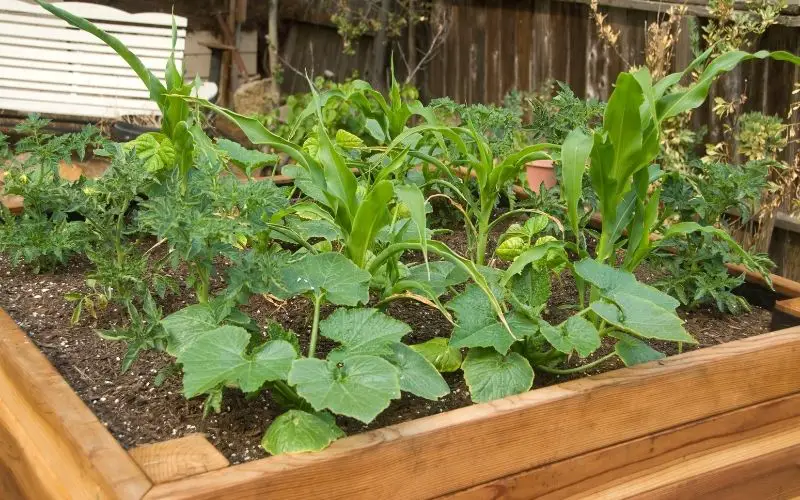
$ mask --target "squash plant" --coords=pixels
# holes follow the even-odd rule
[[[683,343],[697,343],[683,328],[683,322],[676,313],[679,302],[668,295],[640,282],[631,274],[588,258],[573,263],[568,261],[564,241],[543,241],[521,253],[506,271],[494,271],[491,288],[506,311],[506,323],[512,327],[507,331],[492,313],[488,300],[471,285],[446,304],[455,313],[456,325],[450,338],[437,341],[437,345],[424,346],[428,353],[444,359],[452,356],[451,348],[469,348],[462,367],[473,401],[482,402],[529,390],[536,371],[558,374],[567,374],[584,371],[618,356],[627,366],[665,357],[646,343],[650,339]],[[573,275],[595,287],[598,293],[590,304],[558,324],[551,324],[542,317],[551,293],[550,284],[551,275],[561,273],[567,267]],[[587,363],[565,368],[558,366],[574,356],[584,360],[600,349],[604,343],[612,348],[605,354]]]
[[[236,388],[251,394],[266,388],[289,410],[271,424],[261,444],[272,454],[322,449],[344,434],[335,423],[334,415],[343,415],[368,423],[405,391],[434,401],[448,392],[449,388],[433,365],[421,354],[400,342],[410,330],[409,326],[375,309],[359,307],[369,301],[370,274],[339,253],[328,252],[320,254],[305,254],[281,267],[268,286],[269,292],[283,299],[304,295],[314,303],[313,322],[309,339],[303,350],[295,334],[275,325],[269,327],[267,340],[230,320],[231,305],[223,301],[190,306],[165,318],[162,323],[167,333],[167,351],[183,366],[184,394],[187,398],[208,393],[211,407],[219,408],[223,387]],[[326,337],[338,344],[321,359],[317,348],[319,337]],[[324,320],[319,319],[322,304],[343,305]]]

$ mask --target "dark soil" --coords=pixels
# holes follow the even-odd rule
[[[247,401],[239,391],[226,390],[221,413],[203,418],[203,398],[187,400],[182,396],[180,376],[171,376],[159,387],[154,386],[155,375],[172,362],[167,355],[151,352],[143,353],[128,373],[120,374],[120,365],[126,345],[102,340],[94,331],[119,325],[126,319],[123,311],[111,308],[100,313],[98,318],[84,317],[78,325],[70,326],[72,304],[63,299],[66,293],[85,290],[85,274],[89,268],[87,261],[77,258],[67,267],[52,275],[35,275],[23,269],[12,269],[7,258],[0,256],[0,304],[41,349],[82,399],[125,447],[166,440],[201,431],[233,464],[266,456],[259,444],[265,429],[281,411],[267,393]],[[754,307],[752,312],[736,316],[724,315],[707,308],[680,314],[686,321],[686,328],[699,342],[699,346],[684,346],[688,349],[710,346],[768,332],[771,314],[766,310]],[[369,426],[343,416],[338,422],[349,435],[469,405],[471,401],[461,372],[444,375],[452,392],[436,402],[407,395],[396,401]],[[312,305],[301,297],[280,304],[259,296],[252,299],[244,310],[263,325],[271,318],[305,338],[311,330]],[[423,342],[435,336],[449,336],[452,326],[439,312],[416,301],[395,301],[388,309],[389,314],[409,324],[414,331],[404,339],[410,344]],[[571,277],[566,273],[561,279],[553,281],[553,293],[545,319],[558,323],[571,313],[560,305],[576,303],[576,290]],[[183,286],[178,294],[169,297],[160,304],[167,315],[195,301],[191,292]],[[538,372],[533,386],[540,387],[570,379]],[[459,251],[465,252],[464,237],[455,232],[442,238]],[[622,363],[610,361],[588,372],[588,376],[619,367]],[[653,346],[670,355],[678,353],[675,344],[665,343]],[[638,274],[642,281],[653,280],[653,273],[646,269]],[[334,347],[321,339],[320,352]],[[605,346],[592,356],[599,357],[609,352]],[[587,361],[572,359],[571,365]],[[332,311],[323,309],[323,317]]]

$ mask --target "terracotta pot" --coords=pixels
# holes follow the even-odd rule
[[[528,185],[533,192],[538,193],[541,185],[544,184],[545,188],[549,189],[553,187],[557,184],[557,179],[554,167],[554,162],[551,160],[537,160],[526,164],[526,174]]]

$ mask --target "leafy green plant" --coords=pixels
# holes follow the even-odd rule
[[[734,294],[733,290],[744,283],[744,275],[734,276],[730,274],[724,264],[741,260],[731,253],[727,244],[716,240],[709,234],[696,234],[686,238],[671,241],[669,250],[656,249],[650,259],[667,275],[654,282],[654,286],[678,299],[682,304],[691,310],[707,303],[713,304],[720,312],[735,314],[751,310],[746,298]],[[772,263],[764,256],[752,256],[766,270]]]
[[[489,144],[493,155],[498,157],[510,154],[519,144],[519,134],[522,128],[522,111],[518,107],[514,109],[506,106],[500,106],[481,104],[464,105],[456,103],[447,97],[432,100],[430,106],[441,122],[457,126],[466,126],[470,124]]]
[[[317,93],[318,86],[310,82],[312,89],[309,97],[305,98],[306,107],[296,115],[290,130],[285,136],[290,140],[304,145],[308,143],[315,144],[322,129],[330,136],[335,135],[339,130],[343,130],[373,145],[386,145],[390,143],[405,130],[410,119],[415,116],[419,116],[430,122],[435,121],[433,113],[419,102],[417,89],[407,85],[402,85],[396,80],[392,71],[391,85],[389,89],[388,98],[363,80],[352,80]]]
[[[13,265],[24,263],[31,265],[35,272],[50,271],[66,262],[69,257],[85,248],[86,241],[85,225],[76,214],[84,200],[79,187],[82,180],[75,184],[60,177],[59,168],[62,162],[71,162],[74,155],[81,159],[85,157],[87,149],[100,146],[103,141],[94,127],[86,127],[77,133],[53,135],[44,131],[49,121],[32,114],[28,119],[16,126],[15,132],[24,135],[13,147],[5,146],[7,158],[4,168],[3,194],[24,197],[25,211],[20,215],[14,216],[3,206],[0,230],[0,251],[9,253]]]
[[[532,246],[534,237],[538,237],[535,243],[537,245],[543,244],[550,241],[556,241],[555,237],[548,235],[541,235],[552,221],[547,215],[539,214],[530,218],[522,225],[515,223],[510,225],[508,229],[498,238],[496,253],[499,258],[506,261],[512,261],[521,254]],[[560,222],[554,219],[555,224],[560,226]]]
[[[563,143],[569,133],[576,128],[580,128],[587,133],[600,124],[604,112],[605,104],[592,99],[583,100],[577,97],[569,86],[565,83],[556,80],[554,90],[554,95],[536,96],[526,100],[530,109],[530,120],[524,127],[533,134],[535,139],[557,144]]]
[[[661,189],[650,190],[650,185],[661,176],[660,170],[650,167],[659,152],[660,125],[663,121],[702,104],[715,78],[745,60],[771,58],[800,64],[800,58],[786,52],[758,52],[754,54],[739,51],[726,53],[716,58],[703,68],[696,82],[686,88],[675,87],[683,76],[704,64],[710,53],[710,49],[696,60],[683,72],[670,74],[653,85],[648,70],[644,68],[631,73],[621,73],[606,109],[602,129],[590,136],[579,130],[572,131],[563,144],[562,158],[564,166],[563,194],[568,205],[568,218],[576,235],[580,217],[579,211],[580,187],[583,178],[586,162],[590,160],[589,176],[597,195],[604,223],[597,250],[597,261],[603,262],[610,261],[626,229],[624,269],[633,270],[648,254],[652,248],[650,235],[657,225]],[[681,225],[681,230],[698,230],[711,231],[735,246],[724,231],[696,225]]]
[[[721,312],[737,313],[750,309],[745,299],[731,292],[744,282],[744,276],[730,276],[725,263],[738,263],[746,265],[766,276],[772,264],[766,256],[754,255],[745,259],[726,242],[706,233],[692,233],[660,242],[648,259],[668,275],[653,284],[677,298],[687,307],[694,308],[706,303],[714,304]],[[759,205],[762,194],[767,185],[767,166],[760,161],[751,161],[741,166],[722,163],[707,164],[704,174],[699,176],[670,174],[664,180],[662,198],[665,217],[677,217],[681,220],[695,220],[704,225],[722,225],[731,217],[737,217],[736,226],[747,223]]]
[[[126,342],[128,347],[122,362],[121,369],[123,373],[129,370],[142,351],[147,350],[163,351],[166,347],[167,336],[161,324],[163,316],[162,310],[156,306],[154,299],[147,291],[144,297],[141,311],[130,301],[125,304],[129,318],[129,325],[99,331],[100,336],[108,340]]]
[[[479,267],[485,263],[487,246],[490,232],[497,224],[509,217],[536,210],[521,208],[509,211],[493,219],[493,213],[500,197],[518,177],[526,163],[534,160],[551,158],[550,152],[559,150],[558,146],[545,143],[528,146],[501,159],[494,157],[489,141],[473,127],[468,128],[454,127],[447,128],[437,127],[431,131],[442,135],[446,134],[450,147],[438,150],[440,154],[447,157],[449,165],[430,155],[417,153],[419,157],[423,158],[445,178],[432,178],[427,184],[441,186],[451,190],[452,196],[444,195],[463,213],[471,256]]]
[[[404,391],[435,400],[450,390],[433,365],[425,357],[400,341],[411,330],[407,325],[376,310],[355,307],[368,301],[370,274],[356,266],[343,255],[329,252],[317,255],[308,254],[282,267],[279,275],[269,290],[281,298],[305,295],[314,303],[313,322],[305,354],[301,353],[295,335],[272,325],[266,341],[241,327],[230,324],[228,311],[215,310],[215,303],[191,306],[164,319],[162,323],[168,335],[166,348],[184,368],[184,393],[188,398],[206,393],[217,407],[224,387],[235,387],[252,394],[267,386],[289,411],[273,421],[265,435],[261,445],[273,454],[321,449],[344,434],[334,422],[333,414],[345,415],[368,423]],[[319,359],[318,340],[324,336],[339,345]],[[319,317],[323,303],[352,307],[338,309],[324,320]]]
[[[177,41],[177,28],[173,19],[172,32],[172,49],[165,70],[165,80],[163,84],[128,47],[116,37],[107,33],[92,23],[43,0],[37,0],[38,4],[51,13],[73,26],[97,37],[116,52],[124,60],[143,82],[149,91],[151,100],[158,105],[162,115],[160,133],[145,133],[134,141],[134,147],[139,155],[146,163],[151,172],[176,169],[180,172],[184,188],[188,180],[188,175],[193,163],[193,152],[195,140],[201,140],[206,137],[188,104],[182,97],[191,95],[193,89],[198,88],[199,80],[189,84],[184,83],[182,70],[177,68],[174,51]]]
[[[295,207],[281,215],[288,215],[302,209],[314,210],[316,218],[322,218],[336,227],[342,238],[344,252],[359,268],[367,265],[369,255],[375,247],[378,231],[390,221],[388,206],[395,196],[403,197],[416,218],[419,230],[424,231],[424,199],[413,186],[396,189],[391,177],[395,171],[404,167],[407,151],[401,149],[393,158],[388,151],[380,158],[391,158],[391,163],[383,168],[372,180],[361,184],[349,167],[347,157],[336,148],[324,128],[318,129],[316,150],[311,154],[301,146],[288,141],[270,132],[257,120],[242,116],[207,102],[199,103],[230,119],[239,126],[253,143],[269,145],[288,154],[298,163],[292,173],[297,186],[308,196],[320,204],[323,210],[315,210],[307,204]],[[286,236],[286,230],[273,223],[274,230]],[[316,109],[318,120],[322,120],[319,105]],[[321,95],[316,103],[322,105]],[[295,236],[298,243],[305,241]],[[281,222],[279,218],[272,222]]]

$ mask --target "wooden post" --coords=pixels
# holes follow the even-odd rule
[[[408,18],[407,61],[407,65],[410,78],[408,79],[408,83],[413,85],[415,79],[412,74],[417,65],[416,32],[416,17],[415,0],[408,0]]]
[[[379,14],[379,28],[373,40],[372,77],[374,87],[382,89],[386,87],[385,75],[386,69],[387,24],[389,21],[389,11],[391,8],[391,0],[381,0]]]
[[[268,19],[267,50],[268,49],[269,64],[271,83],[271,90],[274,99],[278,102],[280,95],[280,78],[281,68],[279,60],[278,18],[279,0],[270,0]]]

